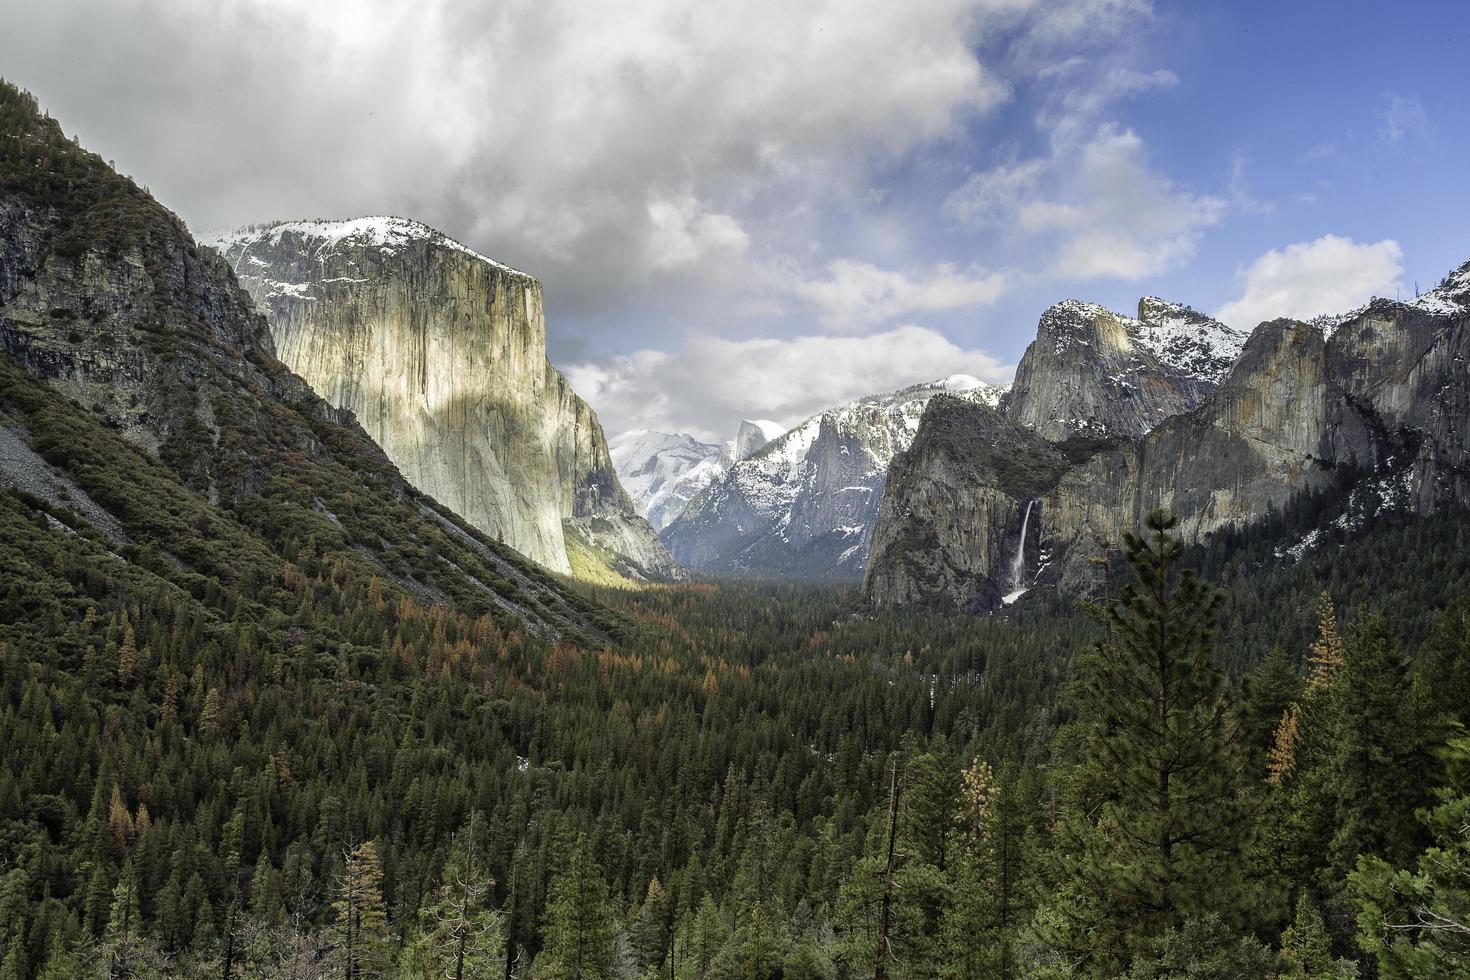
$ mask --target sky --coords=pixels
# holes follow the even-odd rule
[[[31,90],[68,131],[139,181],[201,234],[266,220],[396,214],[418,219],[544,282],[550,355],[613,433],[641,427],[725,439],[744,416],[789,424],[852,398],[960,372],[1007,381],[1048,304],[1082,297],[1128,313],[1143,294],[1179,300],[1248,331],[1264,319],[1344,311],[1376,295],[1412,296],[1470,258],[1470,63],[1463,55],[1470,3],[1222,0],[703,0],[218,0],[9,0],[0,37],[0,74]]]

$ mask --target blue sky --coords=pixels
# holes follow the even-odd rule
[[[1467,4],[1085,0],[756,0],[731,5],[662,0],[423,0],[245,0],[205,5],[176,0],[54,0],[8,12],[0,63],[86,143],[143,182],[201,232],[267,219],[394,213],[417,218],[544,280],[551,354],[614,432],[636,426],[726,436],[743,415],[791,422],[847,398],[961,371],[1004,380],[1050,302],[1078,296],[1127,312],[1146,292],[1184,301],[1247,329],[1266,316],[1305,316],[1354,306],[1373,294],[1427,288],[1469,255]]]

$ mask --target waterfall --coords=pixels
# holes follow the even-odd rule
[[[1028,523],[1034,500],[1028,500],[1024,513],[1018,546],[1011,565],[1011,586],[1014,591],[1025,590],[1025,553]]]

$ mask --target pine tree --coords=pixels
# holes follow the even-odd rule
[[[433,900],[421,914],[423,934],[418,945],[423,947],[420,958],[430,967],[433,976],[456,980],[493,976],[499,970],[502,939],[499,917],[483,903],[492,883],[482,869],[477,851],[479,817],[476,813],[465,832],[458,836]]]
[[[1019,974],[1013,947],[1023,908],[1023,895],[1027,890],[1028,846],[1014,780],[998,778],[984,760],[977,757],[962,774],[960,799],[955,808],[952,836],[951,897],[943,911],[942,934],[944,953],[939,975],[957,980],[977,980],[994,977],[1006,980]]]
[[[1449,786],[1439,792],[1440,803],[1424,815],[1432,836],[1432,846],[1419,856],[1413,867],[1396,867],[1380,857],[1364,857],[1349,879],[1360,908],[1357,920],[1357,940],[1375,958],[1385,980],[1470,976],[1470,737],[1453,738],[1446,751]]]
[[[1340,672],[1341,726],[1335,737],[1332,769],[1336,808],[1336,831],[1330,843],[1331,868],[1336,879],[1353,870],[1359,855],[1378,855],[1395,864],[1406,863],[1422,841],[1412,814],[1429,801],[1424,787],[1429,775],[1428,751],[1423,742],[1425,727],[1410,690],[1407,666],[1381,615],[1372,614],[1356,625],[1344,646]]]
[[[1223,696],[1223,675],[1213,660],[1212,640],[1222,599],[1219,592],[1176,566],[1185,548],[1172,532],[1179,522],[1172,514],[1156,510],[1145,522],[1147,534],[1125,536],[1125,554],[1136,581],[1126,586],[1103,616],[1109,635],[1080,666],[1088,711],[1074,778],[1085,786],[1106,788],[1096,807],[1079,807],[1066,814],[1058,838],[1061,878],[1089,900],[1078,904],[1054,903],[1051,941],[1085,959],[1093,972],[1111,972],[1127,965],[1149,940],[1207,911],[1221,914],[1231,929],[1244,917],[1239,856],[1247,834],[1245,805],[1235,779],[1241,762]]]
[[[548,893],[545,916],[544,967],[538,967],[538,976],[543,975],[551,980],[602,980],[613,976],[615,952],[615,915],[601,871],[592,855],[585,835],[578,836],[565,871],[554,879]]]
[[[1320,913],[1305,893],[1299,897],[1294,922],[1283,933],[1280,954],[1282,969],[1277,976],[1282,980],[1356,980],[1358,973],[1357,966],[1349,960],[1333,958],[1330,940]]]
[[[662,964],[669,945],[669,917],[670,913],[668,896],[656,875],[649,880],[644,900],[638,912],[633,931],[634,945],[640,964],[656,971]]]
[[[343,854],[343,870],[337,880],[337,894],[332,906],[335,917],[334,929],[335,957],[345,980],[365,980],[382,974],[387,960],[387,920],[382,891],[382,871],[373,841],[367,841]]]

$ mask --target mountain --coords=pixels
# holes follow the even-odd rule
[[[738,460],[687,505],[682,514],[661,532],[678,562],[690,568],[739,575],[821,579],[856,579],[862,574],[874,521],[891,460],[911,443],[925,405],[935,396],[946,393],[975,402],[996,403],[1002,390],[965,375],[913,386],[897,392],[864,398],[814,416],[768,443],[748,458]]]
[[[288,652],[303,669],[316,670],[314,657],[383,656],[391,633],[432,616],[431,607],[456,607],[440,639],[476,623],[479,634],[604,642],[615,620],[409,484],[350,414],[327,403],[275,356],[271,332],[220,256],[195,244],[182,222],[141,188],[68,139],[23,91],[0,85],[0,342],[0,564],[7,572],[0,647],[57,649],[77,661],[108,645],[96,633],[146,619],[184,638],[201,661],[242,651],[239,670],[253,670],[261,650]]]
[[[612,459],[624,486],[643,514],[655,528],[661,530],[673,522],[703,489],[721,477],[734,462],[748,458],[785,431],[779,424],[768,420],[742,420],[735,437],[719,445],[703,443],[686,434],[669,434],[646,430],[633,430],[614,438],[610,444]]]
[[[613,438],[610,443],[611,457],[624,487],[652,526],[660,531],[677,517],[692,498],[724,469],[721,446],[703,443],[686,434],[670,434],[647,430],[632,430]]]
[[[1123,316],[1095,304],[1070,300],[1054,305],[1041,316],[1036,339],[1020,360],[1014,382],[1004,401],[1005,414],[1050,439],[1059,440],[1075,435],[1139,437],[1170,416],[1197,408],[1239,354],[1244,338],[1236,331],[1181,305],[1146,296],[1139,302],[1137,319]]]
[[[1177,372],[1180,359],[1136,356],[1141,385],[1110,387],[1125,340],[1139,346],[1134,328],[1088,312],[1086,317],[1113,341],[1108,356],[1057,343],[1055,309],[1049,311],[1023,361],[1030,368],[1003,405],[1003,418],[948,400],[930,405],[911,451],[896,461],[878,521],[865,586],[878,605],[930,601],[993,610],[1007,592],[1044,582],[1082,591],[1096,584],[1099,557],[1156,506],[1168,506],[1180,516],[1187,541],[1204,541],[1219,530],[1246,527],[1299,505],[1318,509],[1336,500],[1336,521],[1363,523],[1386,509],[1427,515],[1444,506],[1470,503],[1470,380],[1462,366],[1470,359],[1469,262],[1433,291],[1407,304],[1381,298],[1324,326],[1283,319],[1262,323],[1217,382],[1191,368],[1201,399],[1191,407],[1184,386],[1166,384],[1154,364]],[[1030,434],[1048,440],[1023,452],[1035,479],[1016,480],[974,458],[958,465],[978,438],[1022,447]],[[1172,325],[1175,350],[1229,351],[1216,324],[1201,320]],[[1037,404],[1064,405],[1069,397],[1101,424],[1074,427],[1038,417]],[[1022,380],[1045,390],[1025,391]]]
[[[440,501],[479,529],[554,571],[598,578],[612,574],[638,579],[667,579],[676,572],[671,557],[620,485],[597,416],[547,359],[541,284],[532,277],[493,261],[417,222],[395,217],[369,217],[346,221],[293,221],[253,227],[211,239],[267,318],[277,355],[331,404],[349,411],[416,487]]]
[[[784,434],[786,430],[778,423],[768,420],[742,420],[734,438],[725,442],[721,448],[720,458],[723,465],[727,467],[754,455],[766,445]]]

